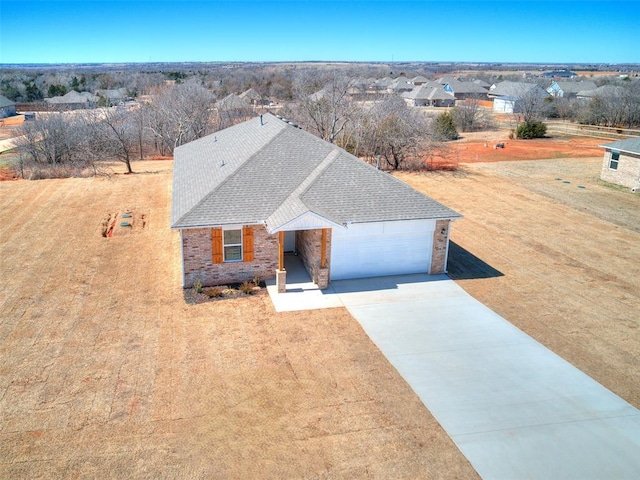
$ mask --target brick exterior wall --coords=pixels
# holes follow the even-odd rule
[[[263,226],[255,225],[253,229],[254,243],[254,260],[250,262],[232,262],[213,264],[212,259],[212,251],[211,228],[182,230],[183,265],[184,271],[184,288],[192,288],[195,282],[201,282],[203,286],[209,286],[248,281],[258,276],[261,280],[274,277],[277,268],[278,252],[278,236],[268,234]]]
[[[640,155],[634,156],[626,153],[620,152],[618,164],[618,168],[615,170],[609,168],[609,164],[611,157],[611,151],[605,151],[601,173],[601,178],[606,181],[627,187],[632,188],[640,186]]]
[[[433,241],[431,261],[430,274],[440,274],[446,272],[447,250],[450,220],[437,220],[434,232]],[[444,233],[440,233],[444,230]]]
[[[315,283],[318,281],[318,272],[320,268],[321,256],[321,245],[322,229],[316,229],[314,230],[300,230],[296,232],[296,248],[306,269]],[[331,235],[331,229],[328,228],[326,245],[327,251],[327,268],[330,269]]]

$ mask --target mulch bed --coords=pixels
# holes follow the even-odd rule
[[[253,284],[253,288],[247,293],[241,290],[241,283],[207,287],[202,287],[200,292],[195,288],[188,288],[183,290],[184,299],[187,304],[198,304],[229,299],[234,298],[267,295],[266,283],[260,282],[257,286]]]

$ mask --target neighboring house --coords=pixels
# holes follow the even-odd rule
[[[261,94],[254,89],[250,88],[237,96],[241,99],[248,100],[250,104],[255,106],[262,105],[269,105],[269,100],[264,98]]]
[[[601,145],[605,150],[601,173],[601,178],[606,181],[634,189],[634,191],[640,190],[640,137],[636,137]]]
[[[491,87],[491,86],[492,85],[487,82],[480,79],[476,79],[472,81],[474,82],[473,83],[477,84],[483,87],[487,90]]]
[[[279,292],[284,291],[286,283],[285,252],[296,252],[315,283],[324,289],[331,280],[424,272],[432,274],[446,272],[450,222],[461,217],[456,212],[415,190],[388,173],[378,170],[342,149],[268,113],[175,148],[174,159],[171,228],[180,232],[183,287],[191,287],[197,282],[207,285],[240,282],[254,278],[276,278]]]
[[[576,95],[578,99],[586,100],[591,100],[597,97],[604,98],[613,98],[620,97],[624,93],[624,89],[622,87],[610,85],[605,85],[594,89],[579,91]]]
[[[517,113],[521,111],[523,99],[531,95],[534,95],[541,98],[545,98],[550,95],[543,88],[536,84],[521,82],[504,81],[492,86],[487,94],[490,99],[493,99],[493,110],[502,113]]]
[[[565,70],[557,70],[548,72],[544,72],[541,76],[544,78],[573,78],[578,77],[578,74],[569,70],[563,69]]]
[[[14,116],[17,114],[16,109],[16,104],[12,101],[5,97],[0,94],[0,118],[4,118]]]
[[[575,98],[579,92],[593,90],[597,88],[596,84],[591,81],[582,81],[578,82],[574,81],[555,81],[545,90],[552,96],[558,98]]]
[[[408,78],[401,76],[391,82],[387,88],[387,92],[389,93],[402,94],[400,93],[411,91],[415,86],[409,82]]]
[[[309,100],[313,102],[319,102],[325,98],[326,97],[331,97],[330,92],[326,87],[325,87],[320,90],[308,96]]]
[[[216,107],[221,110],[246,110],[251,108],[251,104],[249,99],[241,97],[235,94],[229,94],[221,100],[216,103]]]
[[[96,91],[97,96],[104,99],[104,104],[108,106],[112,106],[124,104],[127,99],[127,90],[124,88],[120,88],[116,89],[102,89]]]
[[[430,82],[430,80],[424,76],[418,75],[410,80],[410,83],[416,86],[419,86]]]
[[[456,100],[463,100],[471,98],[480,98],[485,99],[489,89],[477,83],[466,81],[462,81],[458,79],[448,77],[444,77],[438,81],[443,85],[445,90],[453,95]]]
[[[389,86],[393,81],[394,80],[388,77],[384,77],[384,78],[376,80],[371,86],[372,91],[386,91]]]
[[[431,82],[430,83],[415,87],[412,91],[403,93],[402,96],[409,106],[418,107],[424,106],[441,107],[451,107],[455,105],[455,99],[452,93],[446,91],[445,86]]]
[[[62,96],[53,97],[45,99],[46,103],[50,104],[53,109],[60,110],[70,110],[94,108],[97,104],[99,97],[88,92],[79,92],[72,90]]]

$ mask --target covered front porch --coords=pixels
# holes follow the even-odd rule
[[[278,293],[284,293],[291,290],[291,285],[304,284],[310,282],[317,288],[321,290],[327,288],[330,278],[329,260],[330,256],[331,228],[314,228],[316,229],[292,230],[278,232],[278,263],[275,282]]]

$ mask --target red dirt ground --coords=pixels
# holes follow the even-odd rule
[[[17,178],[12,170],[8,167],[4,166],[5,167],[0,167],[0,181],[18,180],[17,179]]]
[[[450,151],[445,157],[437,157],[433,159],[432,164],[441,164],[456,165],[460,163],[471,163],[525,160],[600,157],[604,151],[598,146],[603,140],[592,138],[574,138],[564,137],[521,140],[509,139],[506,131],[499,132],[478,132],[471,134],[463,134],[465,138],[448,144]],[[505,148],[494,148],[499,143],[503,144]]]

